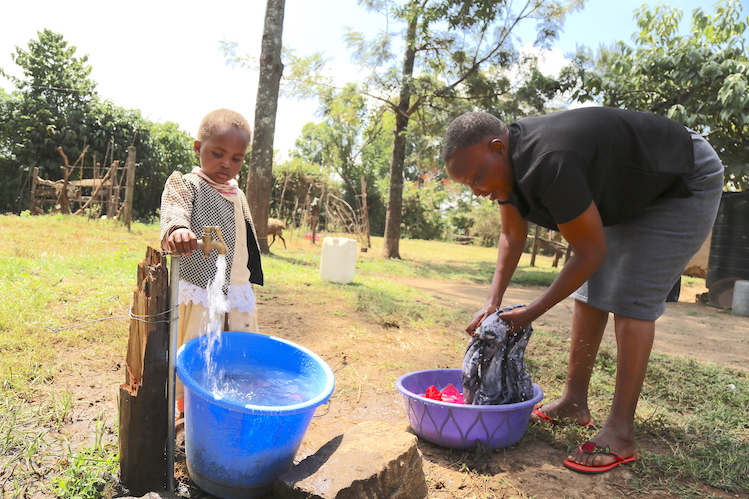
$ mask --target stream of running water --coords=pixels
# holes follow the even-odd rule
[[[206,368],[203,383],[212,392],[216,391],[221,373],[216,372],[217,367],[214,358],[220,352],[221,344],[221,336],[224,326],[225,316],[229,309],[227,297],[223,292],[227,263],[225,254],[219,254],[216,263],[216,273],[214,278],[209,284],[207,289],[208,307],[208,318],[207,329],[204,334],[205,347],[203,351]]]
[[[227,263],[225,254],[218,254],[216,275],[207,288],[208,306],[208,324],[203,339],[205,346],[203,352],[206,369],[195,381],[205,387],[218,399],[227,399],[243,405],[247,404],[267,406],[286,406],[300,403],[313,398],[319,390],[318,383],[313,379],[296,373],[270,366],[257,365],[248,359],[248,366],[232,366],[230,370],[218,368],[215,358],[220,354],[222,334],[226,314],[229,310],[228,300],[223,291]]]

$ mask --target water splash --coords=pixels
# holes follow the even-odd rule
[[[216,391],[218,382],[221,377],[221,372],[216,373],[217,367],[214,360],[221,349],[221,338],[226,314],[230,310],[227,298],[223,292],[227,263],[225,254],[219,254],[216,261],[216,273],[214,278],[209,284],[207,289],[208,307],[208,321],[204,327],[202,339],[204,343],[203,353],[206,367],[205,380],[209,382],[208,388],[212,391]]]

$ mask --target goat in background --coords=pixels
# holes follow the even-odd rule
[[[285,250],[286,248],[285,240],[282,236],[282,231],[286,228],[284,222],[278,219],[272,218],[268,218],[268,236],[273,235],[273,240],[269,245],[269,249],[275,241],[277,236],[282,240]]]

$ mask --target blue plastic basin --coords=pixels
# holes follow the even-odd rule
[[[277,478],[291,467],[296,453],[317,407],[328,401],[334,389],[334,378],[332,370],[319,356],[301,346],[279,338],[254,333],[226,332],[221,335],[221,347],[211,356],[218,370],[250,370],[255,365],[260,369],[275,368],[293,372],[314,380],[316,394],[311,398],[292,405],[276,406],[247,405],[225,399],[217,399],[208,389],[197,382],[205,368],[205,336],[190,340],[179,349],[176,360],[177,373],[185,388],[185,441],[187,464],[190,478],[203,490],[215,496],[225,498],[257,498],[267,494]]]

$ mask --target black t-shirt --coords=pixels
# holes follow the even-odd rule
[[[551,229],[577,218],[595,201],[605,227],[620,223],[634,216],[657,199],[667,197],[689,197],[691,193],[682,176],[694,170],[693,148],[690,135],[683,125],[659,115],[613,108],[591,107],[559,112],[548,115],[523,119],[509,125],[511,157],[515,180],[510,201],[525,219]]]

